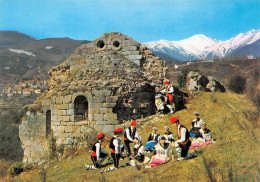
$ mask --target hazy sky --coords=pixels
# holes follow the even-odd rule
[[[203,34],[207,36],[221,40],[226,40],[240,33],[246,32],[252,29],[260,29],[260,0],[0,0],[0,30],[15,30],[29,35],[39,39],[55,37],[69,37],[75,39],[93,40],[106,32],[118,31],[131,37],[140,42],[154,41],[162,39],[171,40],[179,40],[190,37],[195,34]]]

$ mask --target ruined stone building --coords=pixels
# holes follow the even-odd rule
[[[201,74],[197,71],[190,71],[187,75],[187,79],[186,77],[187,83],[187,89],[191,95],[194,91],[201,91],[199,90],[214,92],[218,91],[223,92],[225,92],[225,89],[223,85],[212,77],[213,76],[206,76]]]
[[[114,130],[121,122],[144,117],[154,114],[155,110],[154,98],[155,94],[155,87],[161,86],[166,73],[167,68],[164,61],[154,55],[147,47],[136,42],[127,36],[115,32],[113,33],[105,33],[99,38],[88,44],[81,45],[65,62],[49,71],[50,78],[48,92],[41,95],[35,103],[29,107],[27,120],[22,122],[19,128],[19,135],[23,145],[24,151],[24,161],[35,162],[47,152],[48,146],[46,138],[52,133],[57,140],[57,145],[63,144],[68,145],[80,144],[85,141],[89,131],[93,128],[99,131],[110,132]]]

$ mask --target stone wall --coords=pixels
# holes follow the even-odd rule
[[[29,116],[27,121],[23,121],[21,125],[19,127],[19,136],[22,143],[22,147],[24,150],[24,156],[23,161],[26,162],[33,163],[31,162],[36,162],[40,160],[45,157],[47,152],[48,152],[48,144],[46,138],[46,127],[45,116],[42,116],[44,115],[38,113],[37,115],[31,115]]]

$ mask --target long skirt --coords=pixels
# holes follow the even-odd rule
[[[167,161],[166,160],[156,159],[158,158],[153,158],[151,162],[150,161],[150,166],[153,167],[163,164],[167,163]]]

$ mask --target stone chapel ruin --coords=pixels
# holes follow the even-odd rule
[[[155,87],[161,86],[166,75],[167,68],[164,61],[154,55],[147,47],[136,42],[129,37],[116,32],[104,34],[99,38],[88,44],[81,45],[66,61],[58,66],[52,68],[49,72],[50,77],[48,91],[38,98],[28,109],[27,116],[27,120],[22,122],[19,128],[19,134],[24,150],[24,162],[35,162],[41,158],[48,150],[47,138],[51,133],[57,140],[57,145],[77,145],[84,144],[89,131],[93,129],[105,132],[111,132],[123,122],[148,116],[154,114],[156,110],[154,102],[155,92]]]

